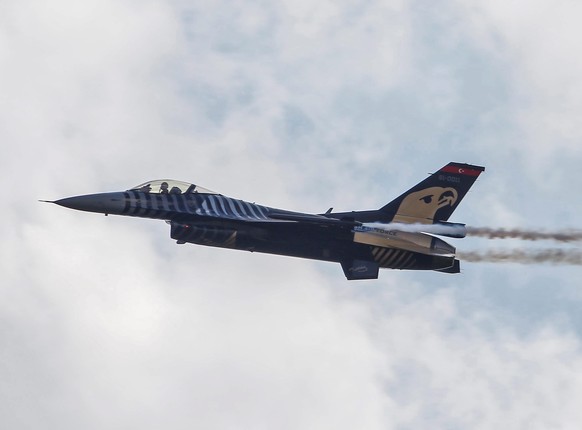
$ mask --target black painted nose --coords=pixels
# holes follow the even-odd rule
[[[125,204],[125,198],[124,193],[115,192],[113,193],[106,193],[85,195],[66,198],[54,201],[54,203],[68,208],[85,211],[108,214],[122,214]]]

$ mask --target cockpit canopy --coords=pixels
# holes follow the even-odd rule
[[[157,194],[184,194],[193,193],[218,194],[215,192],[193,184],[169,179],[162,179],[160,180],[155,180],[146,182],[130,189],[129,191],[136,191]]]

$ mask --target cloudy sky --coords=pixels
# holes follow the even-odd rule
[[[481,227],[581,228],[582,150],[582,5],[569,0],[406,1],[402,0],[268,1],[3,0],[0,4],[0,173],[6,197],[2,200],[0,314],[0,421],[6,429],[160,429],[404,429],[577,428],[582,419],[582,332],[580,266],[464,263],[460,276],[384,270],[376,281],[346,282],[339,265],[173,243],[164,222],[82,213],[36,202],[87,193],[123,190],[147,180],[167,177],[192,182],[231,196],[271,206],[310,212],[378,208],[449,161],[471,162],[488,168],[451,220]],[[468,239],[452,241],[459,251],[557,245]]]

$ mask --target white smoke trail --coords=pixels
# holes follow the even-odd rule
[[[492,239],[518,239],[531,241],[546,240],[569,243],[567,242],[577,242],[582,241],[582,231],[571,229],[548,231],[544,231],[517,229],[487,228],[489,227],[467,227],[467,236],[480,237]]]
[[[512,249],[507,250],[468,251],[458,252],[457,257],[462,260],[469,262],[492,262],[497,263],[501,262],[525,264],[540,264],[545,263],[567,265],[582,265],[582,250],[578,249],[536,249],[532,250]]]
[[[466,236],[479,237],[491,239],[517,239],[531,241],[553,241],[567,243],[582,242],[582,230],[570,229],[555,230],[551,231],[519,229],[515,228],[511,229],[484,227],[466,227],[462,225],[427,224],[381,223],[364,223],[364,227],[379,229],[389,231],[396,231],[416,233],[421,232],[452,237],[462,237]]]

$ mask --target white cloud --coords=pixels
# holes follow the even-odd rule
[[[579,339],[571,333],[560,333],[549,327],[522,337],[513,332],[486,309],[464,316],[451,290],[444,290],[430,297],[416,298],[406,305],[402,299],[394,301],[399,305],[390,308],[390,312],[381,309],[374,315],[376,324],[375,343],[383,348],[386,368],[392,370],[387,380],[386,392],[395,402],[400,411],[394,418],[399,426],[414,428],[430,426],[436,428],[492,428],[502,426],[513,428],[531,427],[540,429],[553,427],[574,428],[572,424],[581,418],[574,400],[582,388],[579,372],[582,365]]]
[[[582,135],[578,126],[578,119],[582,113],[582,62],[576,53],[582,49],[581,32],[578,24],[582,11],[582,5],[569,1],[549,2],[540,0],[526,3],[520,1],[502,2],[478,2],[466,7],[470,24],[467,28],[473,33],[476,41],[505,63],[507,73],[512,82],[513,95],[516,108],[514,121],[524,134],[522,140],[514,142],[537,165],[547,163],[549,155],[555,157],[564,152],[580,157],[580,142]]]
[[[267,428],[278,425],[284,428],[336,428],[361,422],[380,427],[381,393],[373,378],[378,357],[363,330],[342,312],[342,306],[331,301],[316,274],[302,263],[288,264],[276,257],[227,256],[228,251],[200,252],[187,248],[162,262],[146,235],[117,221],[92,217],[78,223],[68,216],[43,229],[25,225],[24,236],[28,266],[35,269],[29,274],[13,273],[3,287],[3,296],[12,298],[1,310],[13,327],[2,335],[5,352],[1,397],[16,406],[3,414],[3,422],[10,426],[50,424],[54,427],[133,427],[156,428],[168,422],[175,428],[188,428],[194,421],[203,426],[229,427],[237,425]],[[281,277],[280,272],[295,267],[294,276]],[[101,233],[107,224],[108,234]]]

